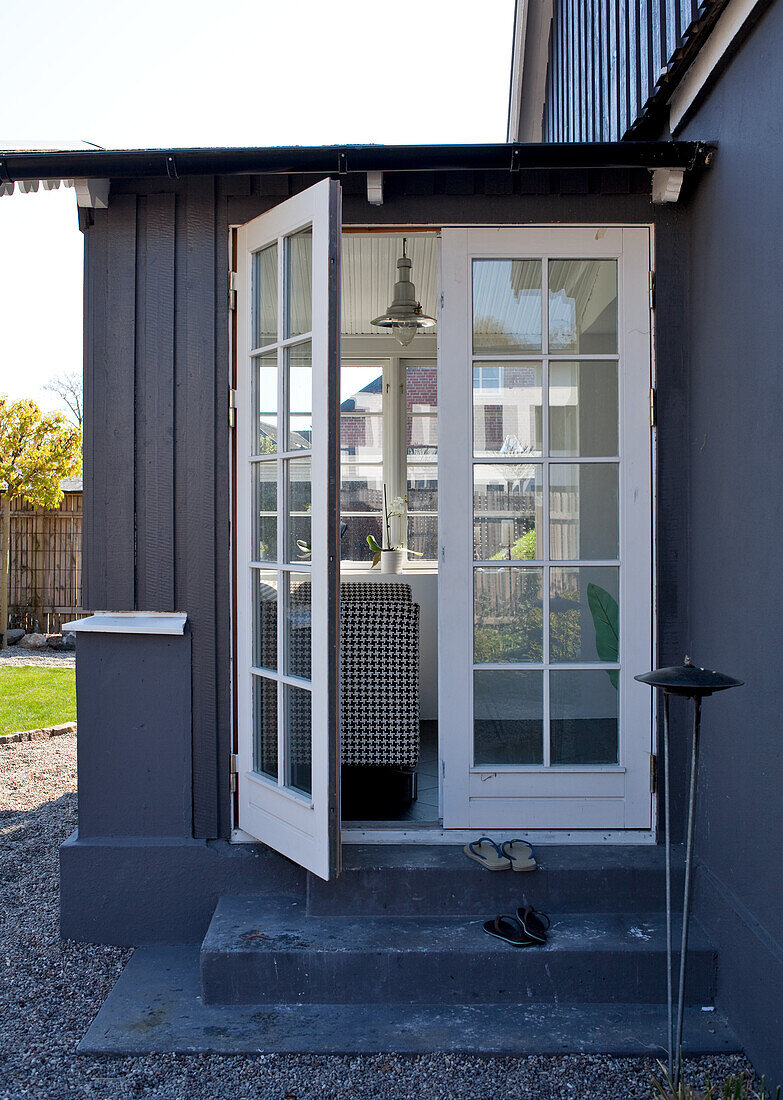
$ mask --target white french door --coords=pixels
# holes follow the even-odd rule
[[[650,755],[652,746],[651,696],[632,676],[650,667],[652,652],[652,538],[650,394],[651,372],[648,228],[444,228],[442,235],[442,308],[439,323],[439,607],[439,705],[444,827],[486,829],[648,829],[651,825]]]
[[[339,871],[338,681],[339,607],[339,298],[340,188],[336,181],[324,180],[241,227],[238,233],[238,281],[237,506],[238,755],[240,828],[325,879]]]

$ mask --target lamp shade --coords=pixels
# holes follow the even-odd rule
[[[394,286],[392,302],[384,314],[371,321],[373,326],[392,330],[401,345],[407,346],[419,330],[430,328],[436,325],[435,319],[423,314],[421,305],[416,299],[415,286],[411,280],[412,261],[406,254],[406,241],[403,239],[403,254],[397,261],[397,272],[398,278]]]
[[[662,689],[665,693],[693,698],[706,696],[722,690],[743,685],[743,681],[719,672],[695,666],[687,656],[683,664],[654,670],[634,677],[637,681]]]

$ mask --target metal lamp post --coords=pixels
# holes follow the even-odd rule
[[[680,1078],[686,966],[691,898],[691,887],[698,758],[702,699],[718,691],[742,685],[744,681],[710,670],[695,666],[687,655],[684,664],[655,670],[635,676],[636,680],[661,689],[663,693],[665,857],[666,879],[668,1050],[668,1065],[669,1075],[676,1089]],[[669,735],[669,699],[671,695],[692,699],[694,704],[691,762],[686,849],[686,855],[676,1034],[676,1042],[673,1030],[671,861]],[[676,1066],[673,1059],[675,1049],[677,1053]]]

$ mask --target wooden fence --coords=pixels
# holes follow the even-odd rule
[[[9,611],[11,627],[22,627],[28,631],[39,630],[46,633],[58,633],[62,623],[86,614],[81,605],[82,529],[82,491],[65,491],[60,507],[53,509],[33,508],[21,498],[13,499],[11,507],[10,571]]]

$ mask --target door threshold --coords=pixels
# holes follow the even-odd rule
[[[657,842],[652,829],[642,830],[515,830],[447,829],[438,824],[423,823],[401,826],[396,823],[366,823],[342,827],[341,836],[342,844],[395,844],[466,844],[483,835],[499,842],[513,836],[529,840],[535,844],[583,844],[653,845]]]

